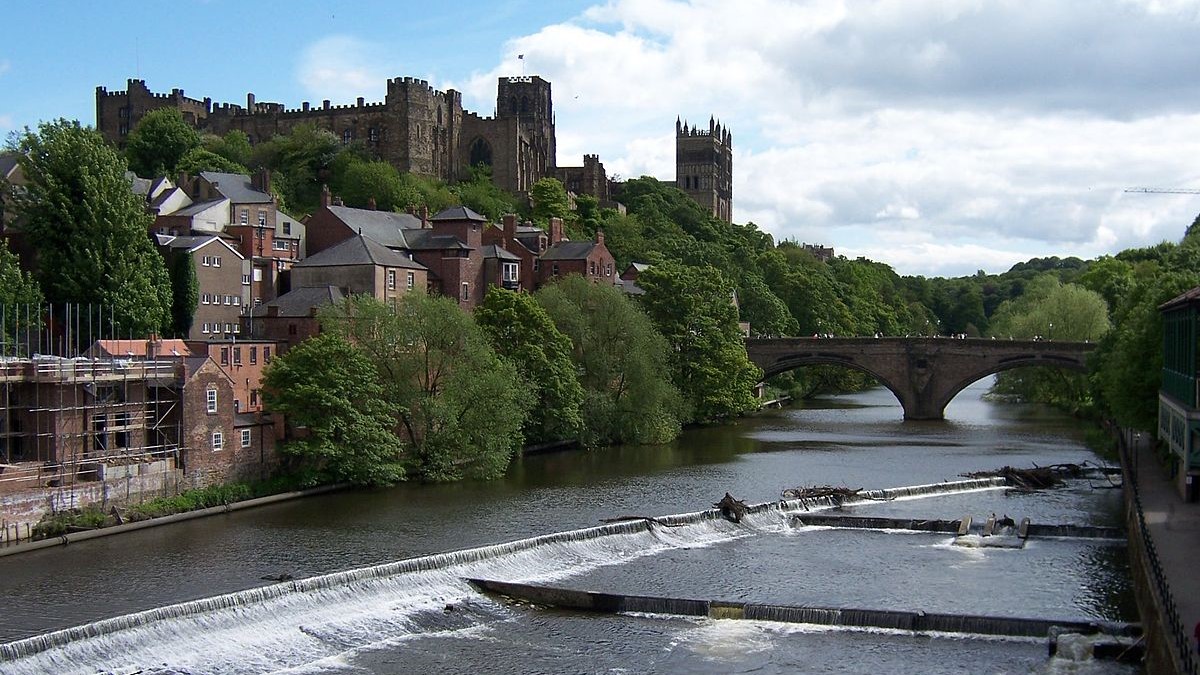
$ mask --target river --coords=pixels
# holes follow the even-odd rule
[[[307,673],[482,672],[486,673],[867,672],[879,673],[1131,672],[1118,665],[1047,660],[1044,640],[986,639],[657,616],[592,616],[500,604],[471,590],[460,577],[476,576],[617,592],[745,601],[1072,619],[1135,620],[1123,547],[1112,543],[1042,539],[1017,550],[956,547],[949,535],[795,528],[782,516],[615,535],[571,534],[553,541],[496,546],[541,535],[591,528],[604,518],[703,511],[727,491],[748,502],[776,501],[784,488],[821,484],[876,488],[958,480],[959,473],[1002,467],[1099,460],[1083,446],[1083,429],[1073,420],[1038,407],[985,401],[985,381],[964,390],[947,409],[947,422],[904,422],[898,402],[883,388],[747,418],[734,425],[690,430],[670,446],[547,454],[522,458],[504,480],[332,494],[0,559],[0,642],[17,641],[30,655],[0,665],[3,673]],[[857,515],[950,519],[1005,514],[1038,522],[1120,526],[1120,494],[1078,481],[1066,489],[1019,496],[996,489],[877,503],[844,509]],[[285,573],[310,581],[301,593],[263,581],[262,576]],[[64,634],[38,635],[91,622],[85,633],[60,646]],[[407,563],[395,562],[470,548],[474,551]]]

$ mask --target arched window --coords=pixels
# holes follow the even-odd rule
[[[485,139],[481,138],[477,138],[471,143],[469,151],[469,160],[470,166],[475,166],[481,164],[492,167],[493,159],[492,149]]]

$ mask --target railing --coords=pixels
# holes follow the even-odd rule
[[[1161,610],[1167,625],[1165,627],[1168,638],[1174,643],[1176,662],[1181,672],[1190,675],[1200,675],[1196,655],[1191,643],[1192,639],[1180,617],[1175,599],[1163,570],[1153,539],[1146,524],[1138,486],[1138,469],[1135,458],[1131,456],[1122,434],[1118,442],[1124,465],[1128,470],[1130,480],[1126,481],[1128,490],[1130,488],[1137,520],[1137,531],[1147,560],[1151,585],[1156,595],[1157,605]]]

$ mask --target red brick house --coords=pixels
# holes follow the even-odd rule
[[[552,217],[550,225],[550,245],[540,257],[538,275],[539,285],[570,274],[578,274],[595,283],[617,284],[618,278],[615,268],[615,259],[604,244],[604,235],[602,231],[597,231],[595,241],[574,242],[563,238],[561,221]]]
[[[316,316],[318,308],[343,302],[346,297],[338,286],[325,286],[323,287],[304,287],[296,288],[268,303],[264,307],[262,313],[256,313],[251,319],[253,332],[256,337],[280,343],[278,350],[280,354],[304,340],[319,333],[319,323]]]
[[[366,294],[384,301],[391,301],[414,290],[425,291],[428,286],[428,269],[423,265],[361,233],[312,255],[296,264],[292,270],[291,281],[292,288],[338,286],[344,295]]]
[[[193,356],[209,356],[232,381],[234,410],[239,413],[257,413],[263,411],[261,392],[263,372],[274,356],[280,353],[282,345],[274,341],[258,339],[214,342],[189,342],[188,346]]]

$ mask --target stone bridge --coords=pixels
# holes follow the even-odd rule
[[[830,364],[856,369],[870,374],[895,395],[903,407],[905,420],[943,420],[945,407],[962,389],[988,375],[1017,367],[1046,366],[1085,371],[1087,357],[1095,348],[1095,344],[1070,342],[978,339],[956,339],[941,337],[886,338],[797,338],[747,339],[745,343],[750,360],[763,369],[766,378],[803,366]]]

